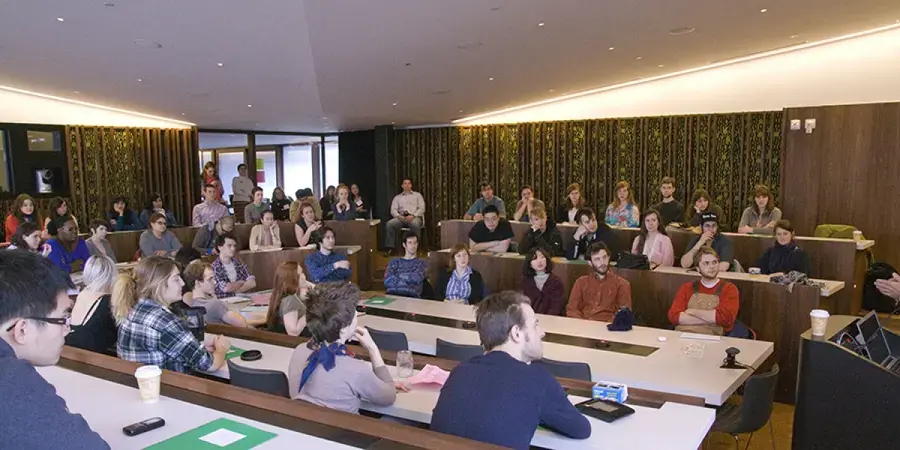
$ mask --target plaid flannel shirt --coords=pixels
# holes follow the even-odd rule
[[[148,365],[155,365],[163,369],[186,373],[191,369],[202,371],[208,370],[213,364],[213,357],[204,347],[202,343],[198,342],[182,320],[162,305],[152,300],[140,299],[119,328],[117,344],[117,354],[122,359]]]
[[[217,298],[227,298],[235,294],[225,292],[226,285],[232,282],[229,277],[226,268],[219,257],[212,263],[211,267],[214,273],[215,291]],[[254,277],[250,273],[247,265],[236,258],[232,258],[232,263],[234,264],[237,277],[236,281],[244,281]]]

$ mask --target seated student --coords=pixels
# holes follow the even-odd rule
[[[350,201],[355,207],[357,215],[362,218],[366,218],[370,217],[371,209],[371,205],[369,201],[360,194],[360,190],[358,185],[354,183],[350,187]]]
[[[252,202],[248,203],[244,208],[243,213],[244,223],[249,224],[253,224],[260,223],[263,213],[269,210],[269,205],[264,203],[263,202],[263,189],[257,186],[252,188],[251,195]]]
[[[617,311],[623,307],[631,308],[632,304],[630,283],[609,269],[610,257],[608,247],[602,242],[598,242],[591,245],[589,249],[589,264],[593,270],[592,274],[583,276],[578,278],[572,288],[567,306],[567,316],[573,318],[611,322]]]
[[[548,220],[546,212],[542,207],[537,207],[531,210],[530,218],[531,228],[523,238],[518,249],[519,253],[523,255],[530,252],[533,248],[540,247],[547,249],[550,257],[557,256],[563,256],[565,253],[562,240],[561,233],[553,222]]]
[[[660,213],[653,208],[645,212],[641,227],[640,234],[634,239],[631,251],[634,254],[642,254],[647,256],[650,263],[656,265],[670,267],[674,265],[674,251],[672,243],[661,223]]]
[[[596,216],[593,210],[589,208],[583,208],[578,214],[579,226],[573,234],[573,242],[566,251],[566,258],[570,260],[574,260],[583,258],[587,259],[587,252],[591,245],[597,242],[603,242],[609,250],[611,259],[615,261],[618,257],[617,237],[610,227],[604,223],[598,223]]]
[[[686,269],[693,267],[697,263],[696,255],[699,250],[704,247],[710,247],[715,250],[720,259],[719,270],[724,271],[728,271],[731,266],[731,262],[733,259],[733,243],[728,237],[719,232],[718,225],[718,216],[714,213],[709,212],[701,215],[701,226],[702,234],[692,238],[687,247],[687,251],[680,259],[681,266]]]
[[[58,229],[57,237],[50,239],[47,243],[51,250],[47,257],[55,265],[67,273],[73,273],[73,263],[77,263],[76,267],[79,271],[90,257],[90,253],[84,240],[78,237],[78,229],[74,219],[70,218],[63,223]]]
[[[150,220],[150,216],[154,213],[159,213],[164,215],[166,219],[167,227],[176,227],[180,225],[176,220],[172,211],[164,208],[164,203],[161,195],[157,193],[153,193],[149,198],[144,208],[141,212],[139,218],[142,224],[149,228]]]
[[[4,224],[5,238],[8,243],[20,224],[26,222],[31,222],[40,227],[43,221],[39,213],[36,212],[36,204],[33,198],[26,194],[21,194],[16,197],[12,210],[5,219]]]
[[[117,327],[112,314],[111,303],[111,294],[118,272],[113,260],[102,255],[89,257],[83,271],[83,280],[85,287],[77,296],[72,310],[71,323],[72,330],[65,339],[67,345],[99,353],[115,355],[115,349],[117,337]]]
[[[36,371],[35,367],[52,366],[57,364],[66,336],[70,331],[70,316],[72,305],[66,291],[73,287],[68,275],[63,273],[39,255],[23,251],[0,252],[0,396],[4,403],[0,431],[4,447],[23,449],[37,449],[50,448],[87,450],[110,449],[101,437],[92,430],[81,415],[70,413],[64,400],[56,394],[56,389]]]
[[[271,201],[271,209],[273,213],[276,221],[288,221],[290,218],[290,208],[293,200],[285,194],[284,190],[280,186],[276,186],[273,191]]]
[[[173,233],[167,230],[167,221],[165,215],[158,213],[154,213],[150,216],[149,229],[141,233],[139,243],[142,258],[153,255],[170,257],[174,257],[175,253],[182,247],[181,243]]]
[[[231,347],[230,340],[223,336],[218,336],[208,345],[197,341],[183,320],[168,309],[168,305],[181,300],[183,283],[178,266],[171,258],[151,256],[140,261],[131,274],[120,274],[113,289],[112,300],[113,314],[119,327],[117,350],[119,358],[147,365],[155,365],[163,369],[186,373],[191,370],[213,372],[225,365],[225,356]]]
[[[496,253],[505,252],[508,250],[511,239],[515,236],[510,222],[500,216],[497,210],[494,206],[488,206],[483,209],[483,216],[481,220],[473,226],[469,233],[469,246],[472,252],[486,251]]]
[[[739,309],[739,292],[735,284],[719,279],[720,262],[716,251],[708,247],[702,247],[696,253],[698,271],[701,276],[700,280],[684,283],[677,293],[668,313],[669,321],[676,326],[676,330],[715,335],[733,335]],[[734,337],[744,337],[747,330],[743,330],[743,334]]]
[[[115,253],[110,243],[107,239],[109,223],[101,219],[95,219],[90,222],[90,237],[85,241],[91,256],[95,256],[100,255],[108,257],[114,261],[118,261]]]
[[[291,397],[318,405],[354,414],[358,413],[361,401],[381,406],[394,404],[397,395],[394,381],[367,329],[357,326],[356,306],[360,299],[360,293],[356,285],[341,283],[329,283],[317,286],[308,292],[306,318],[312,339],[296,348],[289,363],[288,374]],[[348,352],[345,343],[353,337],[369,352],[369,361],[356,359]]]
[[[215,254],[216,243],[219,237],[224,235],[228,235],[233,232],[235,225],[235,220],[233,216],[224,216],[213,224],[211,229],[206,226],[199,228],[192,243],[193,248],[202,254],[207,255]]]
[[[183,271],[183,279],[189,292],[181,297],[188,307],[200,307],[205,308],[204,320],[205,324],[225,324],[243,328],[250,326],[245,318],[239,313],[235,311],[229,311],[227,306],[216,297],[215,291],[216,285],[214,272],[211,265],[201,260],[194,260]]]
[[[693,227],[697,227],[701,226],[702,215],[707,212],[715,214],[717,218],[724,218],[724,214],[721,207],[713,203],[711,197],[705,189],[699,188],[692,195],[691,205],[687,210],[685,216],[685,222]]]
[[[227,235],[217,237],[216,246],[218,257],[211,265],[215,278],[215,294],[217,298],[229,297],[239,293],[251,292],[257,285],[255,277],[249,271],[245,263],[236,258],[237,248],[237,242],[235,237]]]
[[[552,273],[553,267],[552,255],[544,248],[536,246],[527,253],[523,267],[523,276],[520,287],[523,294],[528,297],[536,314],[559,315],[564,315],[565,309],[564,287],[560,278]]]
[[[673,197],[676,190],[676,180],[672,177],[666,176],[661,181],[660,186],[660,190],[662,197],[662,201],[651,207],[660,213],[661,219],[661,229],[674,222],[682,222],[684,211],[684,205]]]
[[[302,334],[306,326],[306,299],[308,291],[316,286],[307,280],[304,274],[302,266],[296,261],[283,261],[275,271],[272,293],[270,298],[266,320],[266,326],[269,331],[283,333],[293,336],[298,336]]]
[[[469,266],[469,251],[465,244],[457,244],[450,249],[450,258],[449,271],[440,271],[435,288],[435,300],[474,305],[481,301],[484,294],[484,286],[483,279],[480,273]]]
[[[303,247],[310,244],[311,236],[317,231],[321,229],[324,225],[323,221],[316,219],[315,210],[311,203],[303,203],[300,207],[301,214],[295,223],[294,230],[296,238],[300,247]]]
[[[106,214],[106,218],[110,225],[110,231],[126,231],[143,229],[143,225],[135,212],[128,207],[127,200],[123,197],[116,197],[112,202],[109,210]]]
[[[320,229],[313,238],[317,247],[317,251],[307,256],[305,261],[307,269],[310,274],[310,280],[315,283],[345,281],[349,280],[352,274],[351,269],[351,265],[345,254],[334,252],[335,244],[335,233],[331,228],[326,226]]]
[[[345,184],[340,184],[337,189],[337,201],[331,207],[333,220],[343,221],[354,220],[357,218],[356,207],[350,202],[349,195],[349,189]]]
[[[213,184],[206,184],[203,190],[204,202],[195,205],[192,211],[192,226],[197,227],[207,227],[211,228],[213,224],[222,218],[228,215],[228,209],[225,205],[221,203],[217,194],[217,187]]]
[[[402,183],[402,192],[396,195],[391,202],[390,214],[392,218],[387,223],[385,229],[385,247],[391,250],[396,249],[396,237],[397,231],[405,227],[419,235],[424,223],[424,217],[426,210],[426,205],[423,197],[420,193],[413,190],[412,180],[406,177]]]
[[[782,216],[781,210],[774,206],[774,201],[770,189],[764,185],[760,184],[755,186],[754,195],[754,203],[744,210],[738,228],[738,233],[745,234],[766,234],[771,235],[774,231],[776,222],[780,220]]]
[[[252,251],[282,249],[282,243],[280,233],[280,226],[276,221],[272,211],[267,210],[262,213],[261,223],[254,225],[251,231],[249,242],[249,249]],[[253,208],[251,204],[247,209]]]
[[[579,183],[571,183],[566,190],[566,196],[562,204],[557,208],[556,212],[555,223],[560,224],[566,223],[573,224],[578,224],[578,212],[587,207],[586,203],[581,193],[581,188]]]
[[[638,227],[640,222],[640,211],[634,199],[633,193],[627,181],[621,181],[615,185],[616,196],[612,203],[607,207],[605,215],[605,221],[609,226],[624,227]]]
[[[418,237],[416,233],[410,230],[405,233],[403,237],[404,256],[392,259],[387,266],[384,277],[384,285],[387,294],[418,298],[422,297],[424,284],[427,279],[428,264],[426,260],[418,258],[417,252],[418,248]]]
[[[289,220],[295,223],[297,222],[301,213],[301,206],[305,203],[312,205],[314,209],[315,214],[314,216],[316,220],[322,220],[322,211],[318,199],[317,200],[313,194],[313,190],[309,188],[298,189],[295,193],[297,200],[293,201],[290,208],[290,215]]]
[[[69,211],[67,202],[64,198],[56,197],[50,200],[48,213],[45,219],[43,227],[49,237],[53,237],[56,236],[58,227],[67,219],[71,217],[74,219],[74,217]]]
[[[506,218],[505,204],[501,198],[494,196],[494,191],[492,185],[489,183],[485,182],[480,185],[481,198],[477,199],[467,211],[464,216],[464,220],[473,220],[480,221],[483,217],[483,212],[486,207],[491,206],[495,207],[500,217]]]
[[[762,274],[767,274],[773,276],[783,275],[792,271],[797,271],[808,275],[810,271],[810,265],[808,255],[796,243],[794,239],[794,229],[788,220],[778,220],[775,225],[775,244],[767,249],[756,262],[755,267],[759,268]]]
[[[557,380],[544,368],[530,363],[543,357],[542,340],[544,333],[527,298],[519,293],[505,291],[490,296],[476,307],[476,327],[486,353],[459,364],[452,370],[441,391],[431,419],[431,430],[515,449],[528,449],[537,428],[541,426],[573,439],[585,439],[591,436],[591,423],[572,404]]]
[[[6,249],[11,250],[19,249],[40,254],[46,258],[51,253],[52,249],[47,243],[42,244],[41,231],[37,224],[30,222],[23,222],[18,227],[15,233],[12,237],[10,245]]]
[[[336,200],[336,190],[335,186],[329,185],[326,189],[325,195],[318,201],[323,215],[322,218],[324,220],[332,220],[333,211],[332,207]]]
[[[531,211],[536,207],[544,208],[544,202],[535,198],[532,187],[526,184],[521,190],[521,197],[517,204],[513,221],[529,222],[530,220]]]

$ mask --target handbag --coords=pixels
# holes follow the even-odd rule
[[[628,252],[621,252],[616,267],[621,269],[650,270],[650,263],[648,257],[643,254],[635,254]]]

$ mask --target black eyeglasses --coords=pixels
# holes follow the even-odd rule
[[[23,318],[27,320],[32,320],[39,321],[51,324],[60,325],[71,327],[71,317],[56,318],[44,317],[46,318],[30,317]],[[15,327],[15,323],[7,328],[6,332],[10,331]]]

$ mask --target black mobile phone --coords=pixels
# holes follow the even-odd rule
[[[159,417],[156,417],[149,419],[123,427],[123,433],[128,436],[135,436],[161,427],[165,425],[165,420]]]

